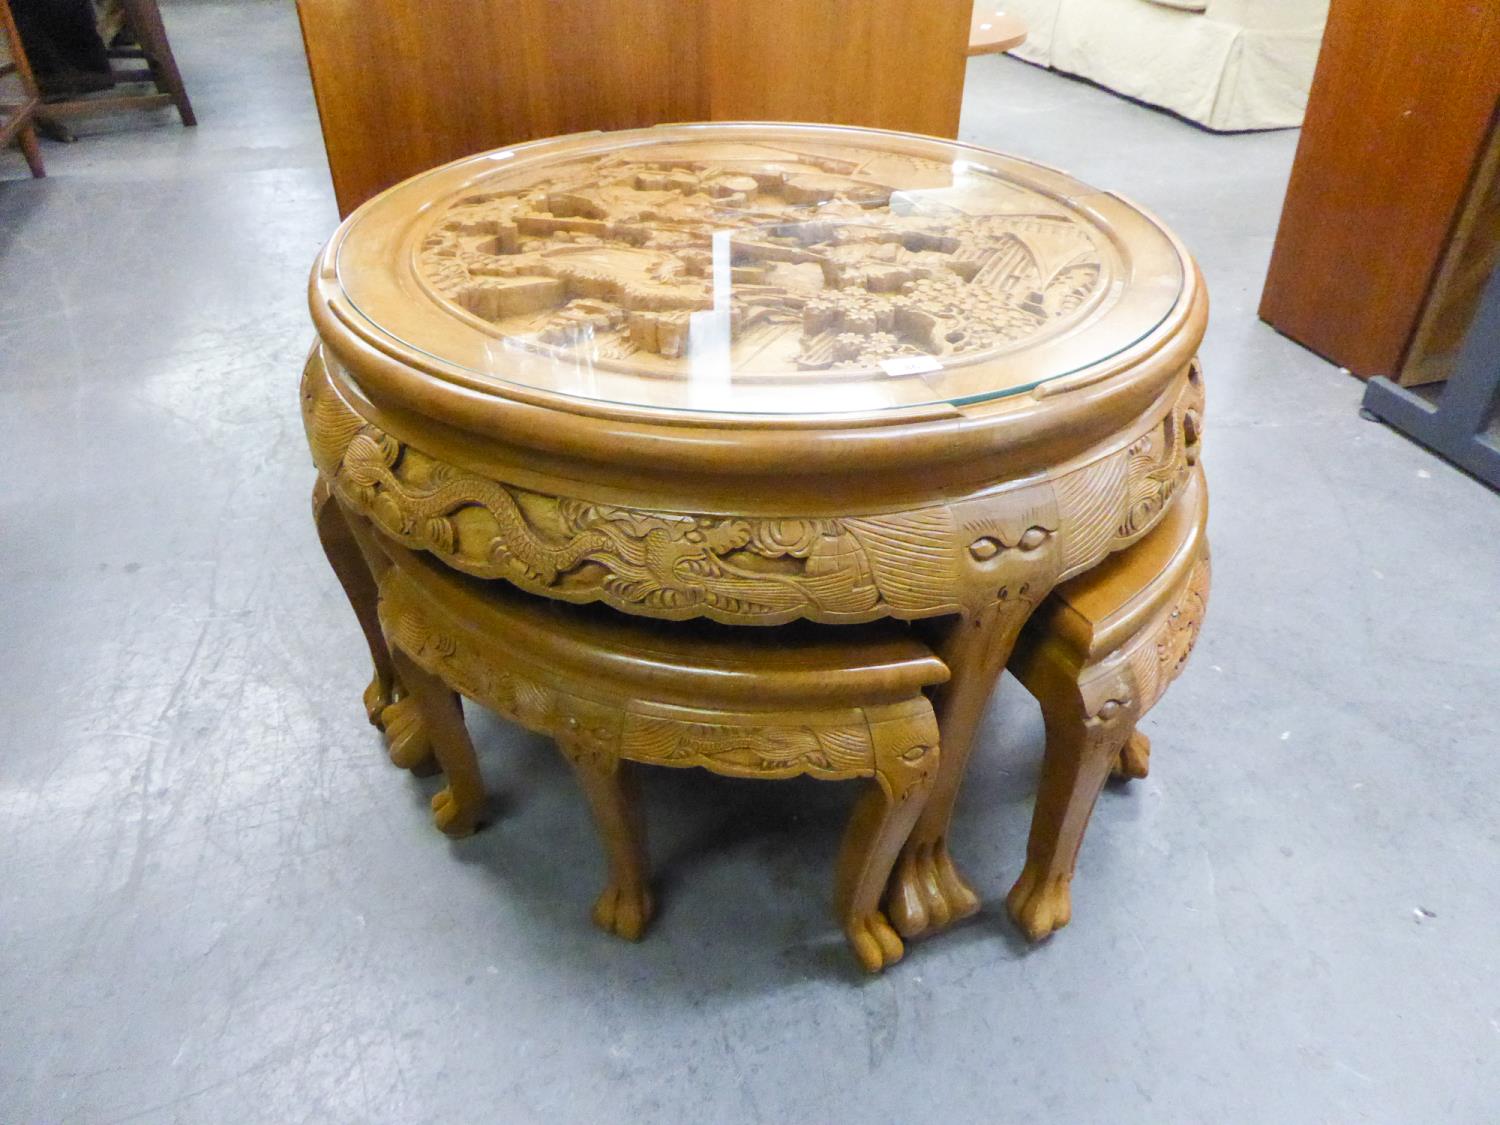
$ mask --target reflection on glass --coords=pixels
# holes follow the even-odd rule
[[[479,365],[500,378],[581,397],[702,410],[809,412],[863,410],[1006,393],[1037,382],[1036,368],[955,374],[960,369],[1039,348],[1100,320],[1130,287],[1132,262],[1120,239],[1069,199],[1002,168],[988,168],[933,141],[931,157],[883,144],[879,134],[853,134],[865,143],[830,143],[814,130],[764,129],[758,138],[738,128],[639,132],[625,145],[610,140],[506,163],[426,210],[408,238],[412,275],[427,297],[491,340]],[[1181,286],[1180,265],[1172,278],[1103,354],[1134,341],[1161,320]],[[366,307],[376,322],[436,356],[467,365],[462,349],[413,337]],[[368,305],[346,275],[340,254],[340,275],[356,304]]]

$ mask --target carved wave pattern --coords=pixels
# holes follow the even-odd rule
[[[997,568],[1012,570],[1017,589],[1035,577],[1039,596],[1053,576],[1069,577],[1140,537],[1156,522],[1196,461],[1201,385],[1190,384],[1171,413],[1130,447],[1042,486],[1056,499],[1055,512],[1026,535],[998,536],[981,528],[1000,525],[1020,507],[1042,511],[1035,488],[969,501],[864,517],[756,518],[643,511],[532,492],[444,464],[388,435],[353,411],[328,381],[315,355],[303,384],[304,417],[315,461],[343,502],[373,519],[384,533],[476,577],[504,579],[530,592],[573,602],[601,600],[620,610],[671,619],[705,616],[728,623],[774,624],[803,617],[837,624],[889,616],[913,618],[979,610],[995,598]]]
[[[758,778],[783,778],[803,774],[833,780],[874,774],[875,754],[869,724],[862,721],[778,725],[704,721],[687,721],[636,710],[631,700],[614,705],[575,695],[512,669],[497,667],[491,654],[480,654],[466,644],[459,631],[439,628],[428,620],[407,580],[391,570],[382,581],[379,610],[382,626],[392,643],[455,690],[535,732],[557,739],[570,753],[680,767],[701,767],[725,775]],[[921,766],[930,749],[922,745],[899,756],[908,765]]]
[[[1078,530],[1067,539],[1063,562],[1064,571],[1083,567],[1106,554],[1117,531],[1116,514],[1123,509],[1128,492],[1127,482],[1128,462],[1124,456],[1112,456],[1059,479],[1056,486],[1059,511],[1065,524]]]
[[[1060,519],[1072,534],[1067,535],[1062,569],[1065,577],[1084,571],[1109,552],[1122,549],[1141,538],[1154,526],[1184,484],[1198,459],[1203,401],[1201,368],[1194,358],[1187,379],[1172,410],[1124,451],[1059,478],[1056,482]]]
[[[809,725],[747,728],[691,723],[649,715],[627,714],[623,728],[621,753],[630,759],[666,765],[701,766],[757,777],[782,777],[811,772],[825,778],[853,777],[870,774],[874,760],[868,727],[863,724],[825,727]]]

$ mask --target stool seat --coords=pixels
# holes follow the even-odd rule
[[[949,669],[900,622],[830,629],[805,623],[755,630],[735,630],[708,622],[662,623],[630,617],[600,606],[576,606],[535,598],[504,584],[473,579],[380,536],[368,522],[338,507],[324,488],[316,496],[328,542],[335,542],[334,513],[358,542],[375,580],[375,614],[384,649],[391,702],[375,716],[388,735],[392,761],[414,768],[435,757],[448,782],[432,803],[438,828],[458,837],[477,828],[484,803],[483,787],[457,695],[466,696],[555,741],[569,761],[590,804],[608,856],[609,876],[592,914],[601,928],[630,939],[640,937],[653,912],[639,800],[629,763],[702,767],[731,777],[873,778],[850,818],[834,881],[838,916],[857,959],[872,972],[901,958],[904,946],[878,904],[898,852],[924,805],[937,771],[939,730],[924,688],[947,680]]]
[[[1101,657],[1119,648],[1168,608],[1189,578],[1205,549],[1208,494],[1202,472],[1198,469],[1151,533],[1128,549],[1113,554],[1091,570],[1058,586],[1033,616],[1025,633],[1033,639],[1046,635],[1076,650],[1083,657]]]
[[[425,611],[444,615],[472,634],[471,641],[512,659],[544,665],[551,680],[585,695],[619,692],[682,705],[748,706],[759,709],[822,705],[856,698],[869,703],[900,700],[948,678],[948,669],[902,622],[889,621],[831,629],[804,622],[752,630],[735,628],[700,619],[671,623],[621,614],[599,605],[576,605],[526,595],[507,583],[474,579],[425,556],[388,543],[387,549],[400,571],[392,597],[422,599]]]

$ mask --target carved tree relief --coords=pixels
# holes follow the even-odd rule
[[[874,150],[719,142],[651,147],[649,157],[621,153],[574,160],[511,185],[497,175],[494,188],[464,195],[439,213],[416,249],[415,272],[442,299],[492,325],[516,344],[577,362],[665,375],[685,374],[724,361],[736,373],[794,377],[798,370],[868,371],[884,361],[909,357],[963,360],[1015,346],[1065,326],[1103,292],[1108,279],[1097,233],[1048,196],[980,170]]]

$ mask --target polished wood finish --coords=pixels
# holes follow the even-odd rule
[[[438,0],[421,6],[389,0],[299,0],[298,9],[340,214],[413,174],[481,150],[574,132],[697,120],[774,119],[843,123],[955,136],[961,99],[967,0],[932,0],[916,6],[904,0],[766,0],[753,4],[727,0]]]
[[[967,55],[972,56],[1006,52],[1024,43],[1028,33],[1026,25],[1019,17],[1004,10],[1003,0],[975,0],[972,13]]]
[[[10,78],[19,88],[18,97],[0,100],[0,149],[4,149],[14,140],[20,147],[33,177],[39,178],[45,176],[45,168],[38,141],[34,122],[39,100],[37,88],[8,0],[0,0],[0,36],[3,40],[8,60],[0,64],[0,83]]]
[[[1401,366],[1471,182],[1500,100],[1500,4],[1445,0],[1417,5],[1393,5],[1377,0],[1334,0],[1330,13],[1259,314],[1280,331],[1359,376],[1395,375]]]
[[[461,693],[554,740],[575,769],[606,848],[609,873],[593,914],[600,927],[632,940],[641,936],[653,910],[642,823],[629,763],[705,768],[728,776],[773,779],[802,775],[826,779],[870,778],[873,783],[851,816],[835,883],[838,916],[859,963],[874,972],[902,957],[902,945],[879,907],[887,876],[931,785],[938,764],[937,727],[923,689],[946,678],[948,670],[925,647],[900,631],[877,625],[818,634],[807,629],[732,633],[717,627],[661,627],[602,611],[567,607],[468,579],[378,537],[356,514],[348,517],[379,581],[378,613],[402,689],[410,692],[421,740],[435,755],[449,784],[434,800],[435,822],[450,835],[467,835],[479,824],[484,808],[478,766],[453,693]]]
[[[800,0],[702,0],[699,48],[706,101],[692,119],[806,121],[896,130],[948,137],[957,136],[963,88],[965,37],[970,10],[968,0],[822,0],[810,4]]]
[[[1025,365],[1045,380],[1023,393],[900,404],[863,412],[762,414],[662,407],[660,384],[673,375],[648,352],[605,353],[613,304],[655,299],[611,268],[585,272],[564,311],[588,316],[597,350],[573,357],[574,336],[530,337],[471,314],[422,271],[421,256],[457,198],[483,211],[502,196],[494,168],[516,169],[537,149],[452,165],[374,200],[341,227],[313,272],[309,297],[320,339],[303,372],[303,414],[314,461],[338,505],[379,538],[484,583],[694,627],[704,617],[753,635],[798,620],[846,629],[887,618],[910,619],[951,675],[932,695],[943,757],[888,884],[887,915],[906,936],[935,932],[978,905],[948,849],[951,818],[978,723],[1019,631],[1053,588],[1146,537],[1190,478],[1202,430],[1202,381],[1194,360],[1207,317],[1206,292],[1186,250],[1126,204],[1044,169],[1020,168],[1059,199],[1087,199],[1101,241],[1148,256],[1164,246],[1175,268],[1138,272],[1100,318],[1131,308],[1135,284],[1169,294],[1166,305],[1120,348],[1089,348],[1094,319],[955,362],[953,370],[972,380]],[[787,252],[810,273],[871,265],[841,292],[850,297],[871,284],[866,305],[878,325],[889,270],[917,262],[934,276],[950,251],[978,257],[965,298],[994,287],[983,316],[1009,318],[1004,277],[1083,259],[1046,253],[1069,228],[1060,215],[1014,231],[1008,217],[944,247],[941,212],[929,232],[901,228],[877,247],[851,240],[825,255],[821,223],[808,224]],[[857,131],[712,126],[711,137],[791,145],[787,152],[821,154],[818,144],[888,149],[917,167],[936,159],[993,165],[1004,158],[967,146]],[[586,254],[617,263],[651,234],[594,219],[577,228]],[[781,331],[813,340],[823,322],[786,314],[804,298],[793,288],[769,285],[747,253],[751,295],[771,292]],[[588,394],[606,359],[617,366],[651,365],[636,398]],[[839,181],[823,210],[883,221],[864,181]],[[514,263],[503,214],[468,215],[496,244],[482,266],[503,280]],[[630,137],[569,139],[545,150],[581,158],[593,144],[678,144],[680,130],[650,130]],[[546,188],[551,217],[535,216],[528,235],[553,228],[557,207],[599,209],[610,200]],[[798,173],[785,156],[764,166],[754,205],[770,204]],[[487,341],[500,362],[492,372],[448,357]],[[690,674],[677,664],[638,699],[685,688]],[[820,375],[792,364],[770,374],[788,385]],[[939,315],[911,299],[899,306],[919,323]],[[655,277],[692,281],[663,254]],[[1012,265],[993,279],[984,271],[996,253]],[[422,330],[396,333],[391,325],[410,313]],[[771,679],[749,680],[765,706]],[[986,247],[986,234],[1003,234],[1004,246]],[[827,668],[825,691],[843,690]],[[531,377],[536,354],[551,365]],[[692,163],[675,153],[670,171]]]
[[[340,213],[345,216],[363,201],[407,177],[468,154],[506,144],[589,129],[612,129],[699,117],[701,73],[697,35],[684,33],[679,0],[440,0],[419,6],[392,0],[299,0],[297,6]]]
[[[1125,347],[1169,310],[1182,269],[1167,238],[1138,236],[1123,254],[1108,237],[1115,223],[1135,217],[1122,203],[1102,200],[1086,211],[1063,202],[1073,183],[1048,184],[1033,165],[965,161],[956,169],[948,146],[899,147],[889,139],[863,145],[864,132],[721,125],[706,139],[693,127],[666,128],[523,146],[473,179],[444,172],[371,203],[339,253],[345,295],[367,320],[447,362],[542,392],[677,411],[794,415],[870,410],[997,394],[1038,381],[1033,349],[1067,336],[1070,350],[1051,349],[1058,367]],[[420,291],[387,263],[408,256]],[[1111,301],[1111,284],[1129,272],[1132,292]],[[420,199],[427,206],[414,223],[409,208]]]
[[[1046,749],[1024,868],[1006,900],[1011,917],[1031,940],[1038,940],[1067,924],[1071,917],[1071,883],[1085,829],[1104,781],[1112,773],[1123,778],[1146,776],[1150,743],[1135,727],[1183,668],[1202,624],[1208,597],[1210,569],[1206,529],[1209,499],[1200,469],[1166,516],[1143,541],[1056,589],[1025,627],[1010,663],[1011,671],[1040,701],[1046,728]]]

